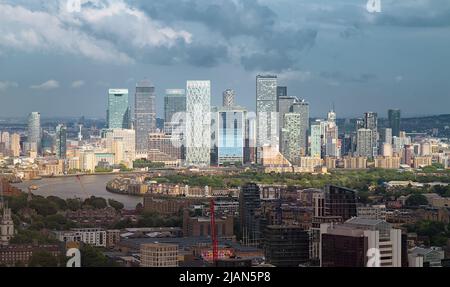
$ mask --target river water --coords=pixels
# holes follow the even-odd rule
[[[142,203],[143,199],[140,197],[112,193],[106,190],[106,183],[118,175],[104,174],[106,175],[97,175],[81,176],[79,181],[76,177],[66,177],[44,178],[41,180],[26,181],[18,184],[13,185],[19,188],[21,188],[25,193],[30,185],[37,185],[40,189],[31,191],[34,194],[44,196],[56,196],[64,199],[71,198],[81,198],[83,199],[91,196],[102,197],[106,199],[114,199],[124,204],[125,209],[134,209],[138,203]]]

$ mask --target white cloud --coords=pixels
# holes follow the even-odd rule
[[[85,82],[82,80],[76,80],[78,81],[73,81],[71,85],[72,88],[79,88],[83,86],[84,86]]]
[[[398,82],[399,82],[403,81],[404,77],[400,75],[399,75],[395,77],[395,81]]]
[[[103,0],[105,1],[81,1],[85,4],[89,2],[90,5],[84,5],[79,13],[70,13],[67,9],[65,1],[61,1],[59,6],[47,11],[34,10],[21,6],[0,3],[0,53],[5,51],[16,50],[28,52],[46,52],[70,54],[84,57],[98,61],[122,64],[134,63],[133,54],[141,49],[164,46],[171,47],[181,40],[190,44],[192,35],[184,30],[178,31],[151,19],[139,10],[128,5],[122,0]]]
[[[18,85],[16,82],[6,81],[0,81],[0,91],[2,91],[6,90],[10,88],[14,88],[19,86]]]
[[[176,41],[181,40],[187,43],[191,43],[192,39],[192,35],[188,32],[183,30],[178,31],[159,22],[149,18],[145,13],[136,8],[130,6],[122,0],[107,0],[103,1],[96,1],[96,6],[87,6],[82,8],[80,13],[69,13],[75,21],[79,21],[82,25],[86,25],[98,36],[105,36],[132,44],[134,48],[158,47],[163,46],[170,47],[174,45]]]
[[[55,80],[49,80],[41,84],[37,85],[33,85],[29,88],[37,90],[41,90],[45,91],[55,89],[59,87],[59,82]]]

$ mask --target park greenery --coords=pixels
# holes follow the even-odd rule
[[[116,200],[91,196],[91,197],[83,200],[78,198],[67,199],[65,200],[55,196],[44,197],[36,195],[30,196],[24,193],[23,194],[7,198],[8,204],[12,211],[12,216],[17,232],[10,243],[19,244],[29,244],[33,243],[46,244],[58,243],[51,235],[49,231],[59,231],[79,227],[77,223],[69,219],[65,215],[65,211],[75,211],[83,209],[93,209],[102,210],[109,206],[120,212],[125,206]]]
[[[167,183],[194,186],[208,186],[214,188],[236,188],[243,185],[248,182],[254,182],[264,184],[280,184],[290,186],[299,186],[303,188],[322,188],[328,184],[342,186],[362,191],[371,191],[379,187],[383,186],[383,183],[391,181],[413,181],[421,183],[439,182],[450,183],[450,173],[446,171],[442,173],[421,173],[406,171],[400,172],[396,170],[380,169],[370,169],[366,170],[357,170],[333,171],[327,174],[291,173],[264,173],[253,171],[248,171],[239,173],[211,175],[181,174],[166,175],[166,176],[154,178],[147,178],[147,180],[155,180],[159,183]],[[440,193],[450,195],[450,189]]]
[[[136,168],[164,168],[165,166],[165,164],[164,163],[156,162],[149,161],[145,159],[138,159],[133,162],[133,167]]]
[[[137,222],[132,222],[129,218],[118,221],[114,227],[116,229],[132,228],[153,227],[182,227],[182,218],[181,214],[174,216],[167,216],[159,214],[155,212],[145,212],[147,211],[141,213],[139,218]]]

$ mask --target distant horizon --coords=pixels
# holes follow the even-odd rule
[[[78,116],[42,116],[41,112],[41,122],[44,120],[77,120],[84,116],[88,120],[97,120],[106,121],[106,117],[103,118],[87,116],[82,115]],[[430,114],[414,115],[410,115],[404,116],[402,111],[401,119],[421,118],[430,117],[446,116],[450,116],[450,112],[447,114]],[[0,116],[0,122],[6,121],[9,119],[26,121],[28,116],[6,117]],[[337,116],[337,120],[355,119],[362,118],[364,113],[359,116],[357,115],[353,116],[349,116],[341,117]],[[309,119],[326,119],[326,116],[322,117],[310,116]],[[379,116],[378,112],[378,119],[388,120],[388,118],[383,116]],[[164,120],[164,117],[157,117],[155,119]]]

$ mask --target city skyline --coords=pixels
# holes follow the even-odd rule
[[[157,272],[167,284],[238,284],[279,285],[276,278],[313,267],[450,267],[450,54],[450,0],[171,0],[155,1],[133,0],[0,0],[0,270],[4,267],[134,267],[181,267],[172,274]],[[239,267],[232,272],[191,271],[191,267]]]
[[[305,99],[311,104],[311,116],[318,117],[326,113],[333,104],[339,116],[354,116],[369,109],[382,115],[390,108],[402,108],[404,116],[445,114],[450,100],[448,96],[450,85],[446,79],[450,59],[446,56],[450,43],[444,32],[448,25],[448,1],[421,1],[406,3],[399,1],[384,1],[382,13],[369,13],[365,8],[365,1],[356,0],[338,1],[271,1],[219,1],[215,6],[203,0],[188,0],[179,5],[170,0],[160,4],[118,0],[114,1],[95,1],[95,5],[84,0],[80,13],[68,13],[59,1],[51,1],[38,5],[20,1],[2,1],[0,12],[1,35],[14,37],[0,43],[0,97],[2,101],[0,113],[5,116],[15,116],[37,110],[48,116],[84,116],[100,118],[105,117],[104,91],[111,87],[120,87],[132,91],[139,80],[148,79],[155,85],[157,114],[162,117],[164,89],[183,88],[187,79],[207,79],[211,81],[212,105],[220,105],[223,90],[232,89],[236,91],[236,103],[254,111],[254,77],[258,74],[276,74],[280,85],[287,86],[289,95]],[[124,20],[135,28],[131,34],[124,33],[120,26]],[[55,30],[42,29],[50,20],[55,23]],[[150,27],[153,38],[139,27]],[[76,21],[82,22],[87,29],[73,26]],[[34,74],[32,67],[47,67]]]

